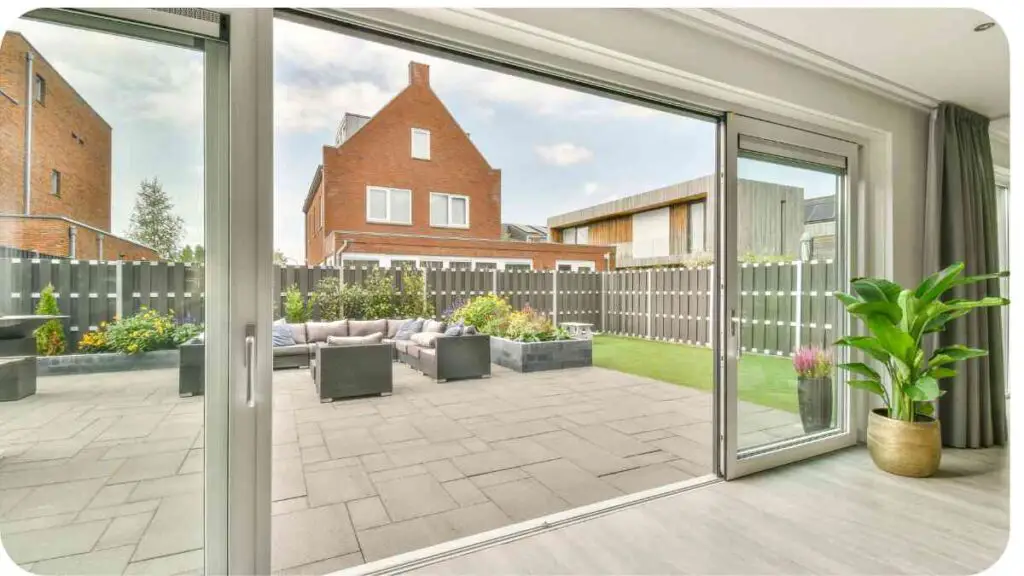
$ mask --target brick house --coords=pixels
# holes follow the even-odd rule
[[[507,268],[538,269],[562,268],[603,270],[614,261],[614,249],[597,246],[574,246],[503,239],[504,228],[501,219],[501,171],[491,166],[430,87],[428,65],[409,63],[409,84],[372,118],[346,113],[337,133],[335,145],[323,147],[322,162],[315,171],[303,206],[307,263],[334,265],[353,261],[374,262],[383,266],[402,264],[452,268]]]
[[[0,157],[0,250],[7,254],[34,253],[45,256],[85,259],[159,259],[151,248],[111,234],[111,127],[19,32],[6,32],[0,45]],[[26,155],[26,125],[31,122],[31,144]],[[26,184],[25,164],[30,165],[30,178]]]

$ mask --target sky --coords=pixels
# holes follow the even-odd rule
[[[281,20],[274,25],[275,246],[296,262],[304,261],[302,205],[324,144],[333,144],[338,125],[345,112],[373,115],[408,84],[408,63],[413,60],[431,65],[430,84],[491,165],[502,170],[502,221],[543,225],[553,215],[710,174],[715,170],[715,124],[635,105]],[[113,128],[113,232],[126,233],[134,197],[141,179],[158,176],[186,224],[186,244],[203,243],[203,60],[201,52],[24,20],[15,25]],[[808,196],[830,193],[834,184],[791,168],[747,165],[740,175],[806,187]]]

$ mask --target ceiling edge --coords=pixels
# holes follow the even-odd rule
[[[930,110],[936,107],[940,101],[927,95],[862,69],[796,42],[758,27],[714,9],[654,8],[646,10],[665,19],[721,37],[869,91],[895,101],[923,110]]]

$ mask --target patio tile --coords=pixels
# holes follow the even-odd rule
[[[517,457],[520,466],[545,461],[557,459],[559,455],[529,438],[517,438],[493,443],[492,447],[499,450],[507,450]]]
[[[415,446],[387,451],[388,456],[396,466],[407,466],[413,464],[420,464],[432,461],[453,458],[467,453],[467,449],[459,443],[454,441],[431,444],[424,446]]]
[[[634,467],[628,461],[596,446],[567,431],[560,431],[534,437],[534,440],[555,452],[585,470],[597,476],[621,471]]]
[[[74,512],[62,514],[38,517],[29,519],[0,522],[0,535],[14,534],[15,533],[61,526],[72,523],[76,515]]]
[[[634,493],[693,478],[694,476],[668,464],[655,464],[604,476],[600,479],[614,486],[625,493]]]
[[[569,504],[534,479],[523,479],[487,487],[482,489],[489,499],[493,502],[507,515],[515,521],[521,521],[552,513],[568,508]]]
[[[272,473],[272,501],[282,500],[306,495],[307,488],[303,474],[303,467],[300,459],[294,458],[286,460],[276,460],[271,463]]]
[[[710,472],[712,455],[708,444],[700,444],[689,439],[679,436],[674,436],[651,442],[650,444],[664,451],[696,463],[700,463],[707,462],[706,470]]]
[[[695,477],[707,475],[713,473],[710,458],[705,462],[701,463],[694,462],[680,458],[667,461],[667,464]]]
[[[426,438],[432,442],[442,442],[462,439],[472,437],[472,434],[463,426],[451,419],[443,417],[430,418],[412,423],[420,433]]]
[[[564,500],[574,506],[581,506],[619,496],[621,492],[612,486],[565,459],[551,461],[535,464],[524,467],[525,471],[531,476]]]
[[[95,479],[57,484],[46,485],[34,489],[6,514],[4,518],[12,520],[31,518],[63,513],[76,512],[83,509],[103,486],[103,479]]]
[[[488,502],[487,496],[482,492],[468,479],[463,478],[442,483],[442,485],[453,499],[462,507]]]
[[[367,431],[357,429],[325,433],[325,439],[327,447],[332,459],[337,459],[381,452],[382,448],[370,435]]]
[[[132,558],[132,562],[203,548],[203,499],[201,494],[188,494],[164,498],[161,502],[149,526],[145,531]]]
[[[678,427],[687,421],[677,413],[662,413],[658,414],[647,415],[626,419],[609,422],[607,426],[626,434],[633,434],[666,428]]]
[[[487,442],[492,442],[530,436],[555,431],[559,428],[544,420],[532,421],[508,424],[488,424],[470,427],[477,437]]]
[[[469,452],[474,453],[487,451],[491,449],[490,445],[483,441],[477,438],[469,438],[461,441],[460,444]]]
[[[400,521],[445,511],[455,508],[459,505],[451,498],[446,490],[430,475],[424,474],[385,481],[377,483],[377,490],[390,518],[396,521]]]
[[[285,500],[276,501],[271,503],[271,511],[272,515],[282,514],[308,508],[308,499],[305,497],[298,497]]]
[[[315,472],[306,472],[305,481],[308,488],[308,499],[310,507],[315,507],[364,498],[375,495],[377,491],[367,474],[358,466],[353,466]]]
[[[279,460],[300,458],[300,452],[298,442],[294,443],[280,444],[272,446],[272,460],[276,461]]]
[[[300,455],[303,465],[312,464],[325,461],[330,459],[330,455],[325,446],[321,445],[318,446],[304,447],[300,449]]]
[[[646,453],[655,449],[626,434],[624,434],[605,425],[591,425],[573,428],[572,433],[616,456],[625,457]]]
[[[155,499],[112,506],[94,508],[90,507],[80,512],[77,517],[77,521],[95,520],[136,514],[154,510],[159,506],[160,501]]]
[[[625,457],[630,463],[637,467],[666,462],[676,459],[678,457],[671,453],[660,450],[655,450],[647,453]]]
[[[428,469],[423,465],[414,465],[375,472],[369,474],[370,479],[374,484],[390,480],[428,473]]]
[[[658,430],[654,430],[630,435],[635,439],[641,442],[647,443],[664,438],[666,438],[674,435],[671,429],[662,429]]]
[[[195,571],[202,571],[205,565],[204,554],[203,550],[195,550],[187,552],[169,555],[144,561],[129,563],[124,573],[127,575],[142,574],[154,576],[167,576],[188,573]]]
[[[187,451],[181,451],[159,454],[138,456],[127,459],[110,479],[107,484],[114,484],[175,475],[187,455]]]
[[[364,558],[368,562],[492,529],[510,523],[509,519],[494,503],[487,503],[465,508],[460,508],[442,513],[389,524],[359,532],[359,538]]]
[[[328,505],[275,516],[271,528],[272,535],[271,570],[276,571],[337,557],[359,551],[359,544],[356,539],[345,504]]]
[[[456,479],[463,478],[465,475],[448,460],[437,460],[425,464],[425,467],[434,478],[440,482],[445,482]]]
[[[65,574],[88,575],[121,574],[127,566],[134,547],[128,544],[127,546],[113,548],[37,562],[32,567],[32,572],[36,574]]]
[[[324,447],[325,444],[322,433],[318,430],[314,433],[305,434],[301,433],[298,434],[298,443],[301,448]]]
[[[178,474],[185,474],[203,472],[205,464],[204,461],[204,449],[200,448],[190,450],[178,471]]]
[[[3,535],[3,545],[8,555],[17,563],[21,564],[87,552],[91,550],[106,528],[109,521],[103,520],[91,522],[74,524],[46,529]]]
[[[453,464],[466,476],[473,476],[518,467],[522,460],[511,451],[498,449],[456,457],[452,459]]]
[[[356,552],[308,564],[285,569],[279,573],[283,576],[297,575],[308,576],[319,576],[325,574],[330,574],[351,567],[359,565],[363,563],[363,557],[360,552]]]
[[[125,460],[87,461],[77,461],[73,459],[64,461],[53,467],[48,466],[21,470],[13,472],[0,472],[0,485],[6,488],[31,487],[47,484],[53,484],[71,481],[98,478],[106,478],[115,472],[124,464]]]
[[[369,498],[351,501],[347,503],[348,509],[353,526],[357,530],[362,530],[386,524],[391,521],[379,497]]]
[[[375,472],[390,469],[396,467],[394,463],[386,453],[377,453],[373,454],[368,454],[359,457],[359,461],[367,472]]]
[[[153,515],[153,511],[139,514],[124,516],[120,516],[113,519],[96,545],[96,550],[112,548],[128,545],[133,546],[139,542]],[[129,558],[125,558],[126,565]]]
[[[188,438],[178,438],[154,441],[125,441],[111,447],[106,451],[102,458],[106,460],[126,458],[168,452],[175,452],[189,449],[194,441],[195,436]]]
[[[508,469],[470,477],[471,482],[478,487],[482,488],[485,487],[526,478],[529,476],[520,468],[516,467]]]
[[[161,418],[156,418],[149,414],[139,414],[131,416],[122,416],[102,433],[97,437],[100,440],[139,438],[148,436],[161,422]]]
[[[156,479],[152,479],[140,481],[127,500],[131,502],[187,493],[201,493],[204,488],[204,479],[202,473],[194,473],[190,474],[182,474]]]

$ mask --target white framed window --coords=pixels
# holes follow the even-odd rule
[[[634,258],[646,258],[668,256],[670,252],[670,225],[669,208],[665,207],[633,214],[632,218],[632,250]]]
[[[413,159],[431,160],[430,139],[430,131],[425,129],[416,128],[412,128],[411,133],[411,154]]]
[[[411,190],[368,186],[366,199],[366,216],[367,222],[391,224],[411,225],[412,221],[411,214]]]
[[[571,260],[556,260],[556,271],[590,272],[596,270],[596,263],[593,261]]]
[[[51,195],[58,197],[62,196],[61,195],[61,173],[55,169],[51,171]]]
[[[585,245],[589,244],[589,227],[587,226],[576,227],[576,244]]]
[[[562,244],[577,244],[577,228],[573,227],[562,229]]]
[[[704,252],[706,248],[705,243],[705,211],[706,205],[704,201],[699,201],[688,204],[687,225],[688,223],[688,253],[695,253]]]
[[[469,228],[469,200],[467,196],[438,193],[430,193],[430,225],[436,227]]]
[[[34,82],[34,98],[36,102],[45,105],[46,81],[41,75],[36,75]]]

